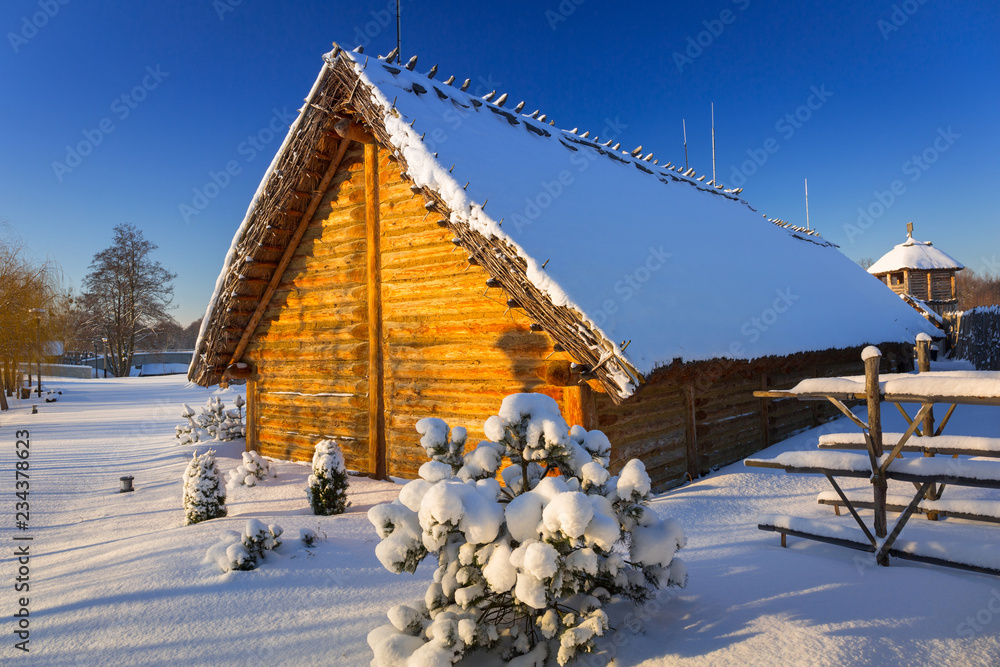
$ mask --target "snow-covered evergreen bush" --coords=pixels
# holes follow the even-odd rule
[[[250,519],[242,532],[230,530],[224,531],[220,534],[220,540],[207,551],[206,561],[217,563],[222,571],[239,570],[243,571],[255,569],[264,558],[267,551],[275,549],[281,545],[282,527],[272,524],[267,526],[257,519]]]
[[[229,441],[246,436],[243,408],[246,401],[237,393],[234,402],[236,409],[227,411],[223,402],[219,397],[211,397],[198,415],[188,404],[183,404],[183,410],[181,416],[185,418],[187,423],[175,427],[175,435],[181,445],[210,440]]]
[[[183,475],[183,504],[185,512],[185,526],[218,517],[224,517],[228,513],[225,506],[226,490],[221,486],[219,470],[215,458],[215,450],[210,450],[201,455],[194,455]]]
[[[449,439],[447,423],[434,417],[421,420],[416,427],[432,460],[420,466],[419,477],[403,487],[397,500],[373,507],[367,515],[382,539],[375,554],[390,572],[413,572],[426,555],[436,555],[438,567],[423,600],[389,609],[389,622],[368,634],[377,667],[448,665],[467,658],[470,665],[479,651],[499,656],[510,665],[569,664],[578,654],[593,651],[595,639],[609,628],[603,606],[616,598],[644,604],[662,587],[686,585],[686,568],[674,553],[685,545],[685,534],[675,521],[662,519],[649,506],[650,480],[641,461],[631,459],[616,477],[607,472],[611,445],[604,433],[566,425],[554,400],[543,395],[517,394],[504,398],[498,415],[488,418],[484,430],[489,439],[463,455],[465,429],[453,429]],[[512,463],[501,472],[504,487],[495,478],[505,456]]]
[[[333,515],[343,513],[350,504],[347,500],[348,479],[342,452],[335,440],[322,440],[316,444],[312,464],[312,473],[308,479],[307,496],[315,515]]]
[[[226,487],[231,490],[239,486],[255,486],[258,481],[277,476],[277,471],[268,460],[263,458],[258,452],[250,450],[242,453],[243,463],[236,468],[230,471]]]

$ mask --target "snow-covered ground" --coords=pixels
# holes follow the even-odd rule
[[[11,411],[0,415],[0,524],[4,536],[0,565],[5,644],[0,649],[0,662],[16,657],[31,665],[367,665],[372,655],[364,639],[371,629],[384,623],[387,608],[423,595],[432,566],[426,562],[415,576],[389,574],[373,556],[378,537],[364,515],[373,504],[393,499],[400,486],[353,477],[349,513],[333,517],[312,516],[305,496],[307,464],[277,462],[278,478],[229,492],[229,517],[182,527],[181,476],[191,453],[215,447],[223,475],[238,464],[243,441],[179,446],[173,436],[183,402],[197,407],[215,394],[231,405],[234,390],[214,391],[190,386],[180,376],[97,380],[51,379],[48,386],[63,390],[58,403],[38,403],[39,414],[30,414],[32,401],[14,401]],[[758,515],[777,512],[829,520],[833,510],[816,505],[816,495],[829,488],[825,479],[734,465],[656,499],[657,510],[681,521],[690,542],[682,553],[691,575],[688,588],[666,593],[638,614],[612,606],[610,641],[621,665],[726,664],[879,665],[994,665],[1000,663],[1000,578],[898,561],[888,568],[876,568],[867,554],[792,538],[783,550],[776,535],[756,530]],[[241,529],[250,517],[285,528],[285,544],[255,571],[224,573],[203,557],[224,529]],[[914,517],[902,539],[980,540],[1000,545],[1000,526]],[[15,430],[30,430],[30,529],[15,530]],[[951,434],[1000,435],[1000,409],[959,406],[947,429]],[[846,419],[787,440],[758,455],[814,449],[821,433],[853,430]],[[30,536],[30,593],[15,593],[15,536]],[[13,648],[17,597],[30,597],[30,655]],[[950,487],[946,498],[1000,498],[999,492]],[[326,536],[308,550],[294,539],[302,527]],[[902,418],[883,411],[885,430],[903,430]],[[118,494],[120,476],[134,475],[135,493]]]

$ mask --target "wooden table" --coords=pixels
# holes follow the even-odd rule
[[[788,452],[773,459],[746,459],[746,466],[779,468],[791,473],[823,474],[829,480],[842,505],[848,509],[865,536],[861,539],[824,528],[812,520],[781,516],[760,523],[759,528],[781,532],[783,547],[788,534],[874,552],[877,564],[888,565],[888,557],[892,555],[1000,575],[1000,565],[990,566],[950,561],[936,556],[922,556],[912,550],[893,549],[900,532],[923,499],[938,500],[946,484],[1000,489],[1000,462],[929,458],[937,453],[916,442],[921,439],[940,437],[956,406],[961,404],[1000,406],[1000,373],[967,371],[931,372],[927,361],[929,341],[918,340],[918,364],[922,373],[879,376],[880,352],[871,346],[863,352],[866,373],[863,377],[805,379],[791,390],[754,392],[759,397],[830,401],[862,430],[863,438],[858,444],[868,455],[834,451]],[[896,405],[908,422],[908,429],[885,443],[881,425],[881,405],[883,401]],[[872,503],[857,503],[842,490],[834,478],[839,476],[869,478],[873,486]],[[887,502],[887,483],[889,479],[913,482],[917,494],[905,505]],[[862,422],[844,403],[849,400],[866,400],[868,405],[868,422]],[[948,404],[949,408],[936,430],[933,421],[933,406],[938,403]],[[871,531],[857,512],[857,506],[874,509],[874,525]],[[902,510],[892,530],[888,530],[886,514],[890,508]],[[906,449],[922,451],[928,458],[901,459],[899,454]],[[903,407],[903,403],[916,403],[920,406],[912,420]]]

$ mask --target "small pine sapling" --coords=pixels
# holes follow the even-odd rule
[[[382,539],[374,551],[386,570],[412,573],[426,556],[435,555],[438,567],[423,599],[388,610],[388,623],[368,634],[376,667],[400,664],[454,664],[472,652],[485,651],[512,665],[566,665],[597,648],[597,640],[610,627],[604,606],[614,599],[644,604],[662,587],[686,585],[686,567],[674,554],[686,544],[683,531],[675,521],[660,518],[649,505],[651,484],[641,461],[629,461],[617,477],[609,474],[611,443],[602,432],[567,426],[554,399],[542,395],[518,394],[504,398],[499,412],[483,425],[487,440],[464,455],[465,429],[451,429],[440,419],[422,419],[416,426],[430,458],[393,502],[373,507],[367,515]],[[496,479],[505,458],[511,463],[500,472],[503,486]]]
[[[344,460],[340,447],[333,439],[320,441],[316,444],[312,464],[312,473],[308,479],[307,495],[314,514],[327,516],[343,513],[350,504],[347,499],[348,479]]]
[[[256,519],[250,519],[242,532],[228,530],[221,533],[220,540],[208,550],[205,561],[217,563],[224,573],[232,570],[246,571],[255,569],[265,557],[266,552],[278,548],[281,544],[282,527],[273,524],[267,525]]]
[[[189,405],[183,404],[181,415],[187,422],[175,427],[175,436],[182,445],[209,440],[229,441],[246,436],[243,408],[246,403],[242,396],[237,394],[234,402],[236,406],[236,410],[226,410],[222,400],[218,397],[211,397],[201,410],[201,414],[197,414]]]
[[[214,518],[226,516],[227,510],[225,506],[226,492],[220,482],[220,474],[215,458],[215,450],[210,450],[201,455],[194,455],[183,475],[183,504],[185,512],[185,526]]]
[[[241,453],[243,463],[229,473],[229,477],[226,485],[228,489],[232,490],[239,486],[255,486],[258,481],[277,476],[277,472],[269,460],[265,459],[257,452],[252,450]]]

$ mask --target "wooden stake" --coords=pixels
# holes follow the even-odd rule
[[[873,453],[876,458],[883,456],[883,445],[880,406],[881,398],[879,384],[879,368],[881,360],[881,353],[875,348],[875,353],[864,359],[868,413],[868,429]],[[874,527],[877,538],[885,538],[887,534],[886,500],[887,496],[887,480],[877,467],[873,469],[872,481],[874,492]],[[888,565],[888,560],[884,558],[880,565]],[[871,347],[865,350],[870,351]]]
[[[387,475],[384,398],[384,365],[382,331],[381,278],[378,155],[378,144],[366,143],[364,147],[365,192],[367,247],[367,289],[369,356],[368,392],[369,396],[369,463],[372,476],[377,479],[385,479]]]

